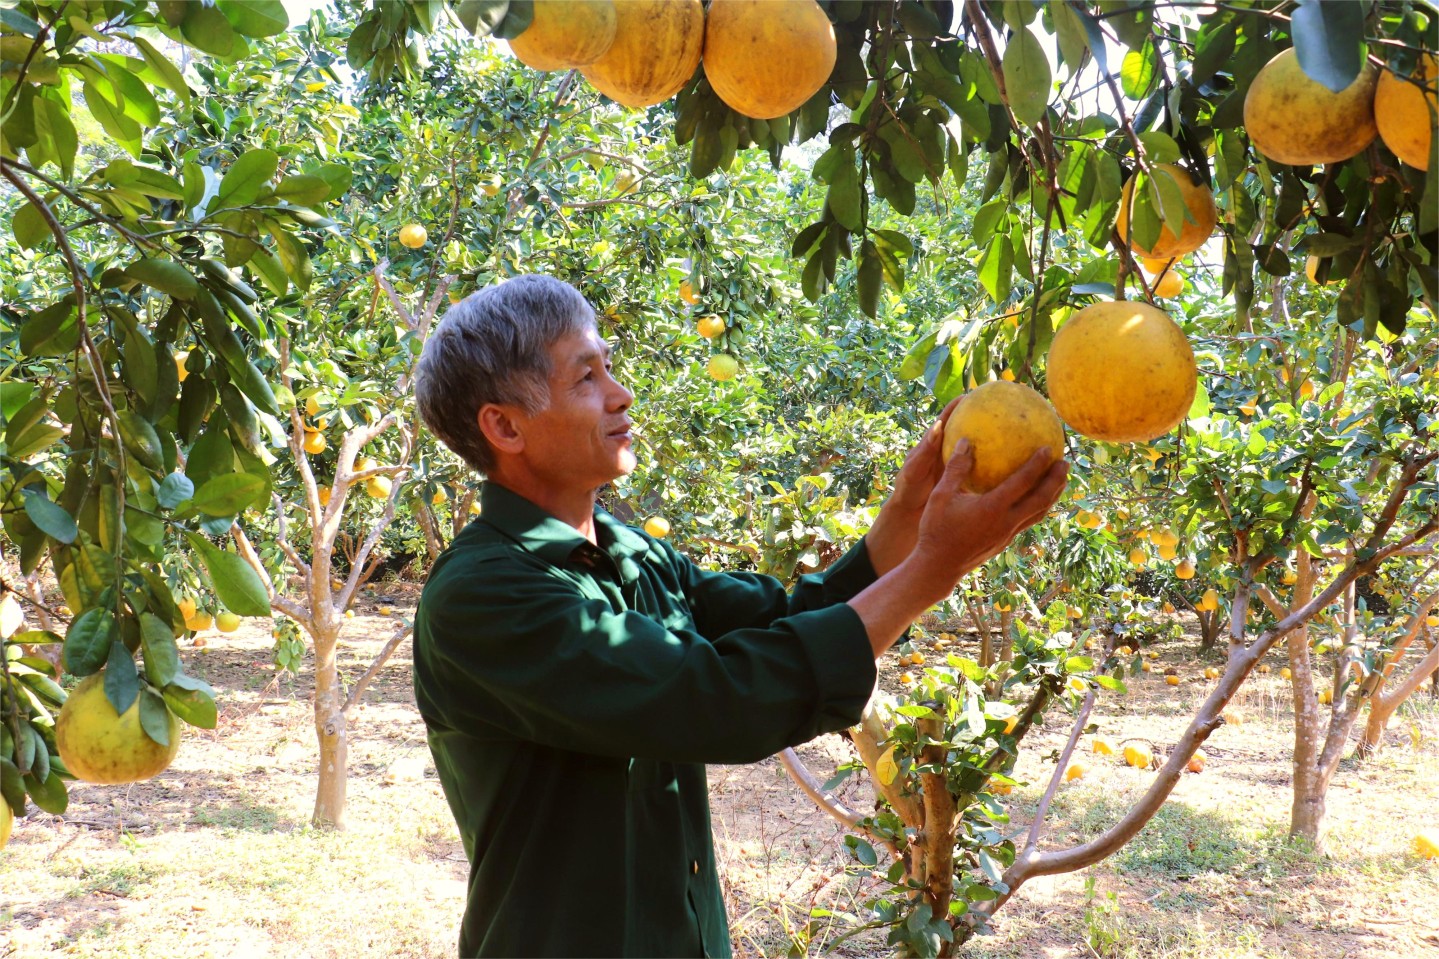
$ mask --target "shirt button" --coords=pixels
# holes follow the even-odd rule
[[[699,864],[697,860],[692,862],[692,874],[698,875],[699,870]]]

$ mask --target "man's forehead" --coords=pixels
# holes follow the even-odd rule
[[[560,362],[581,365],[587,364],[598,358],[608,358],[612,351],[610,344],[603,340],[595,328],[569,334],[553,343],[551,349],[553,357]]]

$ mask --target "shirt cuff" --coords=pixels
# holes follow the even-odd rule
[[[843,603],[874,583],[878,577],[869,555],[865,539],[861,539],[839,559],[821,574],[825,598],[831,603]]]
[[[867,631],[857,612],[846,604],[840,603],[823,609],[798,614],[789,618],[788,623],[801,642],[809,661],[817,692],[814,735],[850,727],[858,723],[875,686],[877,670]]]

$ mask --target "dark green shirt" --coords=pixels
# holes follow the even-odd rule
[[[704,763],[752,763],[812,737],[856,724],[876,678],[874,659],[861,619],[844,602],[876,578],[863,542],[823,574],[803,578],[791,597],[767,575],[703,571],[668,546],[595,510],[598,548],[529,501],[491,482],[482,487],[482,515],[457,537],[429,574],[416,615],[413,653],[416,696],[438,772],[471,865],[459,946],[461,956],[729,956],[731,944],[713,850]]]

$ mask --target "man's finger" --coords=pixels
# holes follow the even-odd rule
[[[1031,457],[995,488],[994,492],[1010,501],[1011,504],[1017,504],[1041,479],[1054,461],[1052,451],[1046,446],[1035,452]]]
[[[1066,486],[1069,469],[1068,461],[1060,460],[1050,466],[1048,470],[1021,498],[1012,509],[1022,517],[1023,528],[1028,528],[1043,519],[1058,501]]]
[[[968,438],[961,437],[957,442],[949,460],[944,464],[944,470],[941,483],[954,485],[959,489],[967,489],[973,466],[973,454],[972,445]]]

